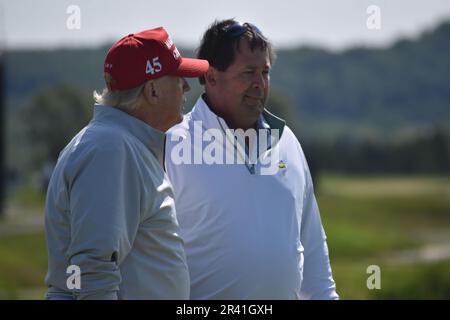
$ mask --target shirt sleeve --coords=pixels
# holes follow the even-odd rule
[[[300,296],[301,299],[313,299],[318,300],[339,299],[338,295],[336,291],[336,286],[333,278],[330,264],[325,232],[322,225],[318,205],[314,193],[312,179],[302,150],[301,152],[305,166],[305,172],[306,186],[303,200],[303,215],[301,227],[301,241],[304,248],[304,260],[303,279]]]
[[[106,146],[89,152],[83,156],[83,160],[76,161],[77,165],[69,182],[71,237],[71,241],[67,251],[69,264],[79,266],[81,274],[81,288],[73,290],[75,299],[117,299],[121,277],[119,265],[130,251],[137,231],[140,219],[140,177],[130,154],[118,146]]]

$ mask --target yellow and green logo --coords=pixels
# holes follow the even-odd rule
[[[279,168],[281,169],[285,169],[286,168],[286,164],[281,160],[278,165]]]

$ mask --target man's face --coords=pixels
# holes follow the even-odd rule
[[[213,105],[231,126],[238,128],[245,128],[253,127],[264,108],[269,91],[269,73],[271,66],[268,50],[262,50],[257,47],[252,51],[246,40],[240,40],[240,50],[235,52],[235,61],[223,72],[217,71],[216,85],[212,88],[214,97]]]
[[[182,113],[183,96],[185,92],[189,91],[190,87],[184,78],[179,77],[175,76],[166,76],[158,79],[159,83],[160,94],[161,100],[159,113],[163,121],[170,127],[182,121],[183,116]]]

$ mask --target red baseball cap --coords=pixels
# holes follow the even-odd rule
[[[120,90],[134,88],[151,79],[155,79],[167,75],[171,75],[183,77],[197,77],[203,75],[208,69],[209,65],[207,60],[187,58],[183,58],[168,34],[163,27],[159,27],[126,36],[121,39],[112,46],[109,50],[105,60],[104,73],[106,83],[109,90]]]

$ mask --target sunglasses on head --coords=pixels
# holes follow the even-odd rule
[[[250,23],[242,23],[244,24],[239,23],[235,23],[235,24],[229,26],[225,28],[225,36],[227,36],[233,38],[238,37],[245,33],[247,31],[253,31],[257,33],[262,34],[260,30],[254,25]]]

